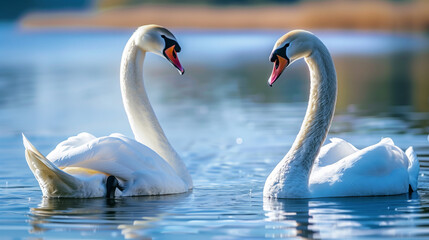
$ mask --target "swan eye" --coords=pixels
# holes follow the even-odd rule
[[[165,46],[164,51],[169,48],[174,46],[174,48],[172,48],[176,51],[174,52],[179,52],[181,51],[181,47],[179,45],[176,41],[169,38],[164,35],[162,35],[160,36],[164,39],[165,43]]]
[[[275,63],[276,68],[277,68],[279,64],[278,57],[281,57],[288,60],[289,62],[289,59],[286,54],[286,50],[290,45],[290,43],[288,43],[284,46],[273,51],[270,57],[270,61]]]
[[[181,51],[181,48],[177,42],[176,42],[175,46],[175,50],[177,53]]]

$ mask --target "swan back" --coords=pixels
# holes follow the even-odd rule
[[[342,159],[343,158],[356,152],[358,149],[353,146],[353,145],[342,139],[338,138],[331,138],[330,140],[331,142],[322,147],[316,160],[313,168],[317,167],[321,167],[325,166],[330,165]]]
[[[317,170],[312,172],[309,183],[309,187],[312,197],[330,197],[361,196],[392,195],[408,192],[409,184],[409,178],[408,169],[409,161],[407,156],[401,149],[394,145],[392,139],[386,138],[376,144],[355,152],[329,165],[319,167]]]
[[[107,176],[112,175],[118,178],[126,190],[118,195],[122,196],[155,195],[186,192],[189,187],[177,174],[171,166],[155,152],[146,146],[134,140],[118,134],[97,138],[87,133],[82,133],[59,144],[46,158],[25,139],[27,153],[26,157],[30,167],[35,166],[32,170],[40,184],[45,196],[50,197],[102,197],[105,193],[105,183]],[[59,176],[53,178],[48,176]]]

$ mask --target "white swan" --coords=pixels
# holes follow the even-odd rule
[[[331,139],[331,143],[322,147],[328,132],[334,112],[337,93],[337,82],[335,68],[331,57],[326,47],[316,36],[309,32],[301,30],[295,30],[286,34],[277,41],[271,54],[270,61],[274,63],[274,67],[268,83],[271,87],[287,66],[298,59],[304,58],[309,68],[311,77],[310,97],[306,114],[300,130],[290,150],[270,174],[265,183],[263,195],[270,198],[297,198],[390,195],[416,191],[419,168],[419,162],[412,148],[408,148],[405,153],[388,138],[384,138],[377,144],[359,150],[349,143],[341,139]]]
[[[121,196],[154,195],[181,193],[186,192],[193,187],[192,180],[185,165],[167,139],[154,113],[147,96],[143,81],[143,63],[146,52],[151,52],[166,58],[183,74],[184,71],[177,57],[180,47],[172,33],[163,27],[155,25],[147,25],[138,28],[128,41],[123,52],[120,71],[120,83],[123,102],[135,139],[131,139],[119,134],[97,138],[90,134],[84,133],[72,137],[60,143],[46,158],[23,136],[26,160],[36,178],[45,197],[69,197],[73,198],[108,197]]]

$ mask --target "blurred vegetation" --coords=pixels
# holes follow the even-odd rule
[[[27,14],[20,19],[21,26],[29,28],[51,27],[58,28],[70,27],[85,28],[134,28],[145,23],[156,23],[167,27],[203,29],[289,29],[293,28],[312,29],[350,29],[394,31],[410,31],[429,32],[429,1],[422,0],[406,1],[373,0],[369,1],[333,0],[303,0],[294,2],[286,1],[281,2],[269,1],[264,1],[264,4],[256,4],[257,0],[247,0],[253,4],[236,4],[241,1],[228,1],[229,4],[220,4],[221,1],[208,0],[206,4],[192,4],[190,0],[188,4],[181,3],[159,4],[165,0],[161,0],[156,4],[133,0],[99,0],[91,11],[78,11],[68,12],[60,11],[55,13],[37,12]],[[213,5],[216,1],[219,5]]]
[[[9,20],[15,20],[29,12],[38,11],[44,11],[83,10],[87,10],[102,9],[120,7],[127,7],[145,4],[160,5],[167,5],[171,4],[176,5],[197,5],[214,6],[218,7],[223,6],[235,6],[239,5],[256,6],[268,5],[289,4],[316,2],[328,2],[332,0],[183,0],[179,2],[175,0],[18,0],[14,1],[4,0],[0,2],[0,21]],[[401,3],[424,1],[426,0],[381,0],[386,2]],[[353,0],[333,0],[338,2],[357,2]]]
[[[241,5],[254,5],[275,4],[287,4],[300,2],[311,1],[315,0],[182,0],[179,4],[194,5],[207,5],[218,6]],[[178,2],[173,0],[103,0],[98,2],[98,5],[103,8],[107,7],[122,6],[128,6],[146,4],[178,4]]]
[[[11,21],[17,19],[23,15],[29,12],[36,11],[47,11],[70,10],[77,10],[88,9],[95,5],[92,0],[2,0],[0,3],[0,21],[4,21],[7,20]]]
[[[133,6],[145,4],[158,4],[190,5],[204,5],[220,7],[223,6],[235,6],[240,5],[255,6],[268,5],[291,4],[300,3],[323,2],[333,1],[342,2],[356,2],[356,0],[182,0],[179,2],[175,0],[98,0],[97,3],[97,7],[102,8],[100,9],[122,6]],[[426,1],[424,0],[381,0],[386,2],[401,3],[413,2],[420,1]]]

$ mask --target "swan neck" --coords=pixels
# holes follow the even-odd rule
[[[322,145],[326,138],[333,116],[335,107],[337,91],[337,83],[334,65],[329,53],[325,46],[320,41],[320,46],[314,49],[312,53],[305,58],[311,77],[309,101],[305,117],[298,134],[291,148],[280,163],[276,167],[267,179],[264,189],[264,195],[271,197],[309,197],[309,179],[314,162],[318,155]]]
[[[329,130],[334,113],[337,94],[337,82],[335,68],[331,57],[325,46],[321,45],[313,50],[312,54],[305,59],[309,69],[311,78],[309,101],[305,117],[296,139],[293,144],[291,149],[285,157],[290,161],[296,161],[297,165],[305,175],[307,180],[313,165],[325,140]]]
[[[133,133],[136,140],[150,148],[163,158],[190,187],[192,187],[192,181],[185,165],[169,142],[164,133],[153,110],[148,98],[145,88],[143,78],[143,64],[146,52],[142,50],[135,43],[134,39],[138,37],[136,32],[127,43],[122,56],[120,74],[120,84],[123,103]]]

